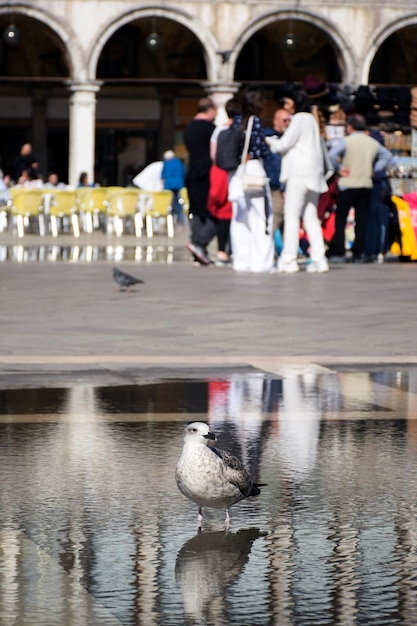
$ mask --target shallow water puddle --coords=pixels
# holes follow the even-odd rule
[[[229,625],[414,624],[417,611],[417,424],[416,418],[417,370],[388,367],[384,369],[296,373],[278,379],[262,373],[236,373],[214,379],[158,380],[121,387],[72,386],[64,389],[0,389],[0,623],[10,626],[103,625],[136,626],[198,624]],[[254,476],[267,484],[259,497],[233,506],[230,532],[225,533],[223,511],[208,511],[201,535],[196,533],[197,508],[182,496],[175,485],[174,470],[181,451],[185,423],[199,419],[209,422],[221,446],[243,459]]]

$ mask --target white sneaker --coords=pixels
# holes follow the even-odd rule
[[[296,261],[292,261],[289,263],[285,263],[278,261],[278,264],[277,269],[278,273],[286,273],[290,274],[299,272],[299,267]]]
[[[307,265],[306,271],[310,273],[324,273],[329,271],[329,265],[327,259],[324,258],[319,261],[315,262],[312,261],[309,265]]]

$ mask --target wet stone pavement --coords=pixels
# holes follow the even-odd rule
[[[417,366],[415,298],[416,265],[396,263],[338,267],[326,275],[238,275],[226,268],[193,268],[181,240],[171,242],[155,238],[160,250],[155,257],[142,241],[136,256],[114,247],[114,242],[93,241],[102,252],[65,258],[32,251],[32,256],[10,257],[10,246],[0,265],[1,306],[0,397],[0,626],[163,626],[189,624],[225,625],[414,625],[417,612],[416,576]],[[257,480],[266,484],[260,495],[231,507],[231,529],[226,533],[223,511],[208,510],[201,533],[197,533],[197,509],[176,488],[174,473],[187,422],[205,420],[217,434],[218,445],[240,457]],[[119,292],[111,274],[114,264],[146,281],[129,293]]]

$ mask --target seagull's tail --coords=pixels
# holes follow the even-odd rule
[[[247,495],[250,497],[259,495],[261,492],[260,486],[261,487],[267,486],[267,484],[263,483],[255,483],[257,484],[253,484],[251,492]]]

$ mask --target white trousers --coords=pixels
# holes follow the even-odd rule
[[[233,269],[237,271],[256,272],[269,272],[273,266],[274,254],[274,246],[272,234],[272,215],[270,211],[266,218],[265,207],[266,201],[264,197],[255,197],[246,195],[242,198],[233,202],[233,214],[230,227],[230,236],[233,259]]]
[[[325,257],[325,249],[321,226],[317,213],[317,207],[320,194],[307,188],[303,178],[291,178],[286,183],[284,209],[284,244],[282,252],[280,256],[280,261],[285,264],[296,261],[298,255],[299,243],[300,220],[302,219],[304,229],[308,237],[310,245],[310,257],[313,262],[318,262]]]

